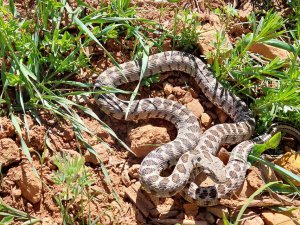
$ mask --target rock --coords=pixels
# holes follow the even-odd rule
[[[167,96],[171,94],[173,90],[173,85],[167,82],[164,82],[163,85],[163,89],[165,93]]]
[[[230,153],[223,147],[222,146],[217,154],[217,157],[221,159],[220,160],[224,163],[225,166],[227,164],[230,157]]]
[[[15,132],[15,129],[11,121],[11,120],[6,117],[0,117],[0,139],[14,136]]]
[[[286,225],[297,225],[299,224],[298,221],[299,218],[295,217],[290,217],[293,216],[289,213],[286,214],[282,213],[269,211],[266,211],[261,214],[262,216],[262,218],[266,225],[275,225],[279,224]]]
[[[247,18],[251,13],[253,10],[253,6],[251,2],[249,1],[244,1],[241,5],[238,11],[238,13],[239,17],[242,22],[247,22],[248,19]]]
[[[242,225],[264,225],[264,222],[257,214],[253,217],[254,216],[247,218],[240,223]]]
[[[23,197],[33,204],[39,203],[41,199],[42,189],[42,184],[41,180],[37,177],[33,171],[33,166],[29,163],[24,164],[17,167],[12,168],[9,172],[14,174],[10,177],[13,177],[16,183],[20,189]]]
[[[0,139],[0,169],[3,167],[7,166],[15,162],[17,162],[21,160],[21,152],[19,148],[13,140],[9,138],[4,138]]]
[[[186,93],[183,97],[178,100],[181,104],[186,104],[190,103],[193,99],[193,98],[190,92],[186,92]]]
[[[228,115],[226,113],[219,109],[217,109],[216,113],[220,122],[223,123],[225,123],[228,117]]]
[[[184,210],[186,215],[188,216],[192,216],[195,217],[198,213],[199,206],[198,206],[195,204],[189,203],[187,203],[183,205]]]
[[[167,95],[167,99],[170,100],[177,101],[177,99],[175,95],[171,94],[168,96]]]
[[[207,207],[207,211],[211,213],[217,217],[219,218],[223,218],[223,213],[228,219],[229,213],[229,212],[228,208],[227,208],[223,206],[219,205],[217,206]]]
[[[210,125],[212,121],[212,119],[210,115],[206,113],[202,113],[201,116],[201,124],[202,124],[206,127],[210,126]]]
[[[289,52],[285,50],[279,48],[264,44],[260,43],[255,43],[257,44],[252,45],[249,49],[251,52],[260,54],[269,59],[273,59],[277,57],[278,57],[283,60],[288,59],[289,57]]]
[[[265,183],[276,181],[278,181],[278,179],[276,175],[276,174],[273,169],[272,169],[268,166],[264,164],[260,164],[256,165],[258,167],[258,169],[262,175],[265,181]]]
[[[23,136],[28,147],[31,147],[38,151],[42,151],[44,148],[45,140],[44,140],[46,132],[46,128],[43,126],[37,125],[33,125],[29,130],[28,134],[26,134],[26,129],[23,130]]]
[[[198,48],[200,49],[201,53],[207,57],[207,61],[209,64],[213,62],[212,54],[211,54],[215,49],[213,43],[216,42],[216,34],[219,33],[223,32],[224,30],[221,26],[216,24],[214,26],[208,23],[198,28],[201,32],[197,41]],[[232,49],[232,46],[228,34],[225,34],[224,51],[228,51]]]
[[[85,161],[91,163],[95,165],[100,165],[100,160],[102,160],[102,162],[107,163],[109,160],[109,156],[107,147],[104,146],[104,144],[100,143],[99,144],[92,146],[97,153],[98,153],[98,157],[89,151],[87,150],[84,155],[85,159]]]
[[[248,182],[248,184],[252,187],[256,189],[258,189],[262,186],[264,185],[264,181],[262,180],[260,171],[255,167],[251,167],[251,171],[249,173],[246,178]]]
[[[172,92],[175,96],[180,97],[184,96],[186,92],[186,91],[181,88],[182,87],[177,86],[173,88]]]
[[[290,171],[299,176],[300,174],[300,153],[292,152],[286,152],[283,156],[279,158],[274,160],[273,162],[278,165]],[[296,186],[300,186],[300,182],[290,179]]]
[[[126,170],[124,170],[121,175],[121,180],[123,184],[127,187],[129,187],[131,184],[130,178],[128,174],[128,171]]]
[[[198,99],[194,99],[186,105],[187,109],[188,109],[198,118],[202,117],[201,116],[204,112],[203,106],[201,104]]]
[[[85,132],[83,132],[83,136],[91,146],[96,145],[99,143],[99,138],[100,138],[105,142],[110,145],[116,144],[115,143],[115,142],[111,135],[109,133],[105,128],[106,127],[101,126],[97,120],[95,119],[90,119],[84,118],[83,120],[84,124],[96,135],[91,135]]]
[[[135,179],[138,179],[139,177],[139,170],[140,166],[139,164],[135,164],[131,166],[128,171],[129,176]]]
[[[231,197],[234,199],[245,198],[249,198],[256,190],[256,189],[250,186],[247,180],[245,180],[243,184],[241,186],[235,193],[236,194]]]
[[[264,225],[264,224],[263,220],[259,217],[259,215],[250,209],[246,209],[243,214],[240,221],[241,221],[240,225],[254,225],[252,224],[259,225]],[[233,213],[232,217],[236,219],[237,215],[238,217],[239,210],[237,210]]]
[[[136,154],[137,157],[142,158],[146,156],[149,152],[155,149],[159,146],[166,143],[171,141],[170,136],[167,131],[168,130],[164,127],[159,127],[150,125],[146,125],[131,130],[129,133],[129,139],[131,143],[131,147],[132,151]]]

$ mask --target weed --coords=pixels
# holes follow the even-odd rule
[[[84,218],[84,209],[81,205],[81,210],[78,215],[74,216],[70,211],[70,210],[74,203],[79,203],[83,204],[82,201],[84,198],[90,200],[91,197],[88,190],[91,185],[95,183],[95,181],[90,173],[86,169],[85,164],[84,166],[85,161],[83,157],[72,157],[68,155],[61,156],[57,156],[52,160],[58,169],[54,174],[53,181],[61,187],[61,191],[54,196],[57,203],[60,206],[63,218],[64,224],[73,224],[78,217]]]
[[[182,49],[185,51],[191,51],[195,49],[195,44],[197,43],[198,35],[200,34],[199,27],[200,24],[197,19],[197,13],[192,12],[188,9],[178,12],[176,12],[176,14],[174,18],[173,41],[173,49],[176,45],[176,49]]]

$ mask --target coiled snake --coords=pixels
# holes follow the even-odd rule
[[[142,162],[139,173],[141,183],[146,191],[160,197],[168,197],[180,192],[188,201],[195,202],[200,205],[213,205],[221,197],[240,186],[245,177],[247,156],[253,145],[258,139],[247,141],[252,135],[254,131],[255,121],[251,111],[241,99],[223,87],[200,59],[190,54],[176,51],[168,51],[149,56],[147,68],[144,77],[167,71],[182,71],[192,76],[207,98],[215,105],[231,117],[234,123],[218,124],[208,129],[200,137],[200,127],[196,117],[186,108],[178,103],[162,98],[148,98],[140,100],[134,100],[130,106],[128,115],[125,119],[125,113],[129,103],[118,98],[112,93],[99,94],[94,98],[104,112],[118,119],[135,120],[153,118],[161,118],[169,121],[174,124],[177,129],[177,135],[176,139],[159,147],[147,155]],[[140,79],[141,61],[131,61],[120,65],[123,75],[117,67],[109,68],[98,77],[95,84],[96,88],[109,87],[116,87],[122,84]],[[232,144],[241,143],[234,148],[229,162],[225,168],[223,164],[215,155],[219,148],[223,143]],[[198,187],[193,181],[193,177],[201,171],[207,173],[216,181],[216,185],[209,187]],[[168,177],[161,176],[161,172],[175,163],[176,167]],[[261,140],[269,137],[265,135]]]

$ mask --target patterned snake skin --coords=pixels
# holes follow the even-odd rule
[[[218,124],[208,129],[200,136],[200,128],[196,117],[188,110],[178,103],[162,98],[150,98],[133,101],[126,119],[125,113],[129,105],[127,101],[120,100],[113,93],[97,95],[95,99],[104,112],[118,119],[135,120],[153,118],[161,118],[169,121],[175,125],[178,131],[176,139],[159,147],[147,155],[141,163],[140,172],[140,181],[146,191],[160,197],[168,197],[182,191],[182,195],[189,201],[195,202],[201,205],[211,205],[218,198],[224,196],[231,190],[239,186],[244,179],[246,168],[245,159],[254,142],[248,140],[254,132],[255,121],[250,110],[242,100],[227,90],[219,83],[201,60],[194,56],[186,53],[175,51],[169,51],[149,56],[148,65],[144,77],[167,71],[182,71],[193,77],[202,91],[211,102],[231,117],[234,123]],[[140,79],[141,67],[141,61],[132,61],[120,65],[123,74],[115,67],[110,68],[103,72],[97,79],[95,87],[106,91],[105,87],[114,88],[122,84]],[[215,155],[221,144],[240,144],[236,146],[229,162],[225,169],[223,164]],[[202,188],[193,183],[191,177],[195,176],[200,170],[211,176],[219,184],[212,187]],[[168,176],[162,176],[161,172],[174,164],[176,165],[172,173]]]

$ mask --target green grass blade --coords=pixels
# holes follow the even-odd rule
[[[250,196],[247,201],[242,207],[239,212],[235,222],[234,225],[238,225],[240,222],[240,218],[241,220],[242,216],[246,209],[256,196],[262,193],[264,190],[273,185],[278,183],[280,182],[271,182],[261,187]]]

